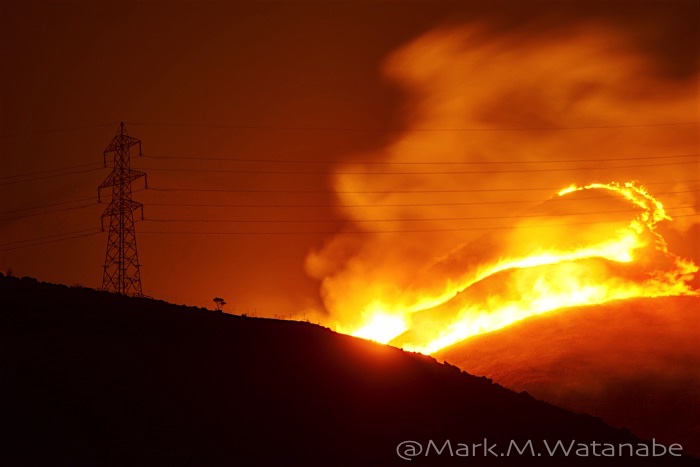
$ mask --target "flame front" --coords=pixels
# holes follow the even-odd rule
[[[697,74],[677,76],[661,72],[662,64],[625,33],[598,22],[571,24],[534,34],[528,28],[508,30],[476,21],[468,25],[437,28],[399,48],[384,62],[384,74],[399,86],[407,98],[404,110],[406,131],[391,138],[380,148],[362,155],[339,166],[333,182],[340,214],[348,220],[349,232],[340,232],[306,257],[307,272],[320,281],[324,308],[318,317],[336,330],[429,354],[471,336],[500,329],[522,319],[561,308],[639,297],[697,295],[696,263],[700,261],[696,245],[698,229],[697,126],[656,125],[656,123],[697,121]],[[636,183],[596,183],[602,180],[641,180],[656,193]],[[551,131],[519,131],[530,128],[555,128]],[[444,164],[429,166],[431,159]]]
[[[349,333],[354,336],[368,339],[384,343],[388,342],[396,336],[407,330],[407,326],[404,317],[399,314],[393,314],[379,310],[374,312],[365,313],[366,324],[355,330]]]
[[[579,187],[573,186],[559,192],[559,197],[582,191],[606,191],[622,198],[641,210],[627,225],[614,231],[611,239],[594,245],[585,245],[567,250],[545,250],[523,257],[501,259],[493,264],[482,266],[477,273],[467,281],[453,286],[439,297],[428,298],[416,304],[403,317],[395,311],[392,315],[386,309],[365,315],[366,323],[350,334],[383,342],[393,341],[407,350],[432,353],[469,337],[499,329],[526,318],[564,307],[599,304],[614,300],[643,297],[698,295],[688,284],[698,268],[692,261],[684,260],[669,252],[665,240],[655,231],[658,222],[671,220],[661,203],[650,195],[644,187],[629,182],[622,184],[615,183],[605,184],[597,183]],[[505,293],[488,295],[477,303],[460,303],[455,307],[444,306],[471,286],[509,270],[530,270],[531,273],[510,278],[519,285]],[[409,337],[401,338],[400,334],[406,331],[410,315],[431,309],[438,310],[435,315],[443,314],[446,309],[452,317],[448,322],[436,315],[435,320],[442,322],[440,328],[417,326]],[[633,268],[637,273],[632,277],[612,274],[605,268],[585,261],[592,259],[603,260],[615,263],[634,263]],[[655,257],[650,266],[658,267],[650,269],[644,260]],[[666,265],[667,269],[659,269],[658,265]]]

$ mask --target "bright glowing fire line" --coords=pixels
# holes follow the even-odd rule
[[[457,319],[440,332],[438,336],[420,344],[405,344],[404,349],[428,353],[432,353],[469,337],[499,329],[531,316],[570,306],[599,304],[614,300],[638,297],[652,297],[682,295],[698,295],[698,291],[692,290],[686,283],[699,268],[691,261],[685,260],[669,253],[665,240],[654,230],[658,222],[671,219],[665,212],[663,204],[650,195],[644,187],[631,182],[620,184],[615,182],[607,184],[597,183],[581,186],[571,185],[557,193],[560,197],[582,190],[606,190],[629,201],[642,211],[625,227],[617,230],[613,239],[595,245],[578,248],[570,251],[547,251],[524,257],[502,259],[494,264],[480,268],[472,278],[464,283],[454,284],[437,297],[426,298],[398,312],[389,312],[392,308],[375,304],[363,314],[364,324],[350,334],[386,343],[409,329],[410,313],[431,308],[446,302],[471,285],[502,271],[551,265],[591,258],[600,258],[619,263],[635,262],[635,251],[651,245],[641,237],[645,232],[651,234],[655,249],[673,260],[676,270],[664,272],[655,271],[643,284],[613,284],[608,280],[595,284],[582,283],[571,277],[562,290],[559,285],[538,281],[533,288],[533,293],[517,302],[509,301],[496,304],[470,304],[460,311]]]

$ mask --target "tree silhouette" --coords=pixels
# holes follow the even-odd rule
[[[213,300],[216,306],[216,310],[219,311],[221,311],[224,306],[225,306],[227,302],[222,298],[218,297],[215,297]]]

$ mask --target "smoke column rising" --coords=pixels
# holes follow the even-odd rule
[[[407,44],[385,59],[383,73],[406,95],[402,114],[407,128],[377,153],[358,155],[354,160],[391,163],[462,162],[466,165],[386,165],[349,162],[338,167],[334,181],[339,209],[362,235],[341,232],[307,257],[307,272],[321,281],[321,293],[332,324],[342,331],[353,331],[378,310],[394,316],[417,310],[459,281],[462,275],[488,261],[523,252],[532,241],[546,247],[547,236],[530,230],[527,236],[507,234],[507,228],[519,222],[514,216],[533,214],[533,208],[567,185],[635,180],[669,194],[658,196],[668,206],[692,206],[671,214],[697,214],[697,183],[687,182],[699,163],[644,167],[640,165],[685,161],[689,158],[623,161],[607,161],[613,159],[698,154],[697,126],[636,126],[632,125],[697,121],[697,76],[672,79],[658,72],[658,64],[619,31],[591,22],[538,32],[524,31],[499,32],[484,25],[437,28]],[[570,205],[582,212],[613,210],[620,205],[600,199]],[[680,217],[672,225],[682,239],[698,218]],[[433,193],[438,190],[474,190],[467,193]],[[399,219],[395,222],[361,222],[367,219]],[[492,220],[453,220],[462,217],[488,217]],[[500,227],[489,235],[481,227]],[[435,174],[453,171],[486,173]],[[435,265],[448,263],[450,268],[435,269]],[[533,203],[502,203],[525,199]],[[440,206],[419,206],[433,203],[453,203]],[[388,172],[418,172],[391,176]],[[376,234],[379,229],[400,232]],[[604,214],[592,220],[608,221]],[[405,233],[412,230],[432,230],[428,232]],[[353,207],[371,204],[375,208]]]

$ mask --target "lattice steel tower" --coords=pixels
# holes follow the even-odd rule
[[[114,153],[113,170],[98,188],[98,201],[99,203],[101,189],[112,187],[112,197],[110,203],[102,214],[102,228],[104,232],[104,218],[110,216],[108,240],[102,285],[102,289],[125,295],[142,296],[142,288],[138,258],[133,214],[136,210],[141,209],[141,216],[143,220],[143,205],[132,200],[131,182],[143,176],[147,189],[147,180],[145,172],[130,169],[130,160],[132,149],[138,147],[138,156],[141,156],[141,141],[128,135],[123,121],[119,126],[117,134],[112,140],[104,152],[104,163],[107,168],[107,153]]]

